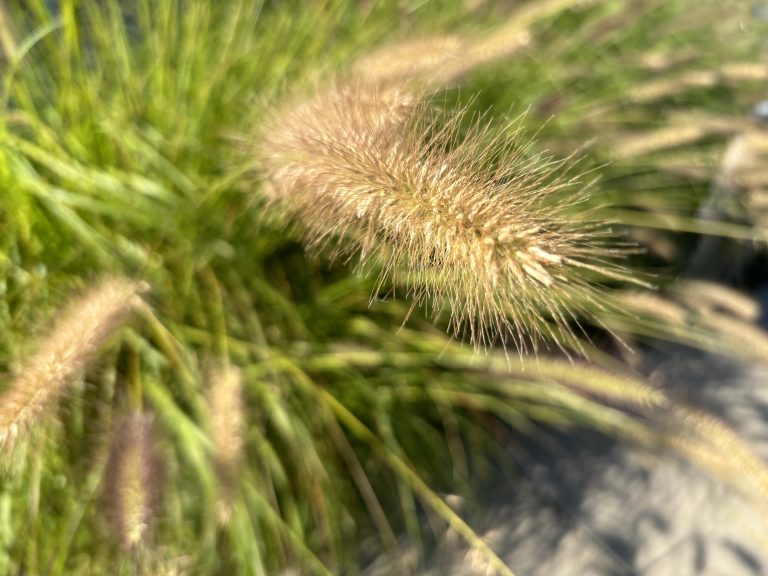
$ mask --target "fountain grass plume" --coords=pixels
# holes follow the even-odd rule
[[[438,312],[450,310],[450,330],[456,335],[467,331],[475,346],[511,342],[522,352],[545,337],[565,349],[579,348],[574,328],[579,317],[590,316],[593,308],[605,308],[604,292],[594,281],[630,279],[614,259],[627,251],[589,205],[587,186],[569,172],[569,162],[558,162],[533,152],[532,145],[512,130],[494,130],[478,119],[465,129],[465,112],[441,119],[422,96],[409,90],[362,84],[338,85],[312,98],[279,109],[266,121],[257,146],[258,161],[266,183],[266,192],[274,207],[299,218],[309,247],[318,248],[332,242],[343,256],[359,252],[361,269],[378,263],[381,284],[404,285],[415,302]]]
[[[146,543],[155,520],[159,501],[161,478],[161,467],[159,457],[156,450],[154,426],[152,416],[136,411],[130,413],[118,429],[114,437],[105,474],[109,520],[124,550],[135,550]]]
[[[212,375],[208,397],[210,412],[210,435],[214,447],[215,467],[219,481],[220,495],[218,506],[219,519],[223,523],[227,523],[231,516],[232,503],[237,482],[237,475],[242,461],[245,424],[242,397],[242,372],[233,366],[226,366],[215,371]]]
[[[394,86],[409,82],[436,87],[452,84],[465,75],[484,65],[511,57],[531,44],[533,40],[533,29],[539,22],[563,11],[586,6],[593,3],[576,0],[541,0],[525,3],[508,16],[505,23],[481,34],[445,35],[417,38],[383,46],[361,57],[353,66],[354,74],[367,82]]]
[[[62,311],[47,337],[40,342],[36,353],[25,362],[9,386],[0,396],[0,445],[4,448],[11,447],[35,425],[58,399],[69,382],[86,368],[88,364],[110,336],[126,322],[132,311],[141,301],[139,295],[146,288],[142,284],[122,278],[111,278],[101,281],[72,302]]]

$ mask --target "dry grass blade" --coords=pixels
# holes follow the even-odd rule
[[[102,281],[70,304],[61,314],[46,339],[41,342],[37,351],[22,367],[8,389],[0,397],[0,446],[7,447],[13,445],[20,436],[26,433],[59,397],[66,384],[85,368],[94,355],[110,336],[125,323],[131,312],[140,302],[139,293],[144,290],[144,285],[120,278]]]
[[[577,340],[572,328],[574,319],[606,305],[591,279],[629,280],[623,269],[612,260],[626,251],[614,244],[612,231],[585,206],[589,196],[577,178],[564,175],[564,165],[533,153],[530,146],[489,131],[477,122],[463,133],[461,114],[440,123],[421,100],[409,92],[346,85],[274,113],[261,135],[258,154],[272,204],[298,216],[305,226],[308,245],[315,248],[340,237],[339,249],[343,254],[361,253],[363,266],[374,258],[382,264],[382,280],[406,285],[416,303],[429,305],[436,313],[447,307],[451,312],[451,329],[456,335],[466,330],[475,346],[511,339],[519,350],[543,336],[571,348]]]
[[[149,415],[133,411],[122,424],[115,434],[106,471],[106,484],[110,522],[124,549],[134,550],[146,543],[151,528],[156,518],[160,491],[161,477],[160,461],[156,451],[153,419]]]

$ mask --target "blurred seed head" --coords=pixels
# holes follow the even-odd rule
[[[133,411],[120,426],[114,436],[105,475],[105,481],[110,523],[124,550],[135,550],[146,543],[158,513],[162,476],[160,459],[157,451],[153,419],[149,414]]]
[[[244,439],[244,422],[242,398],[242,373],[236,368],[228,366],[218,370],[212,374],[209,396],[210,420],[210,433],[214,448],[216,468],[221,490],[219,505],[219,515],[222,523],[226,523],[230,517],[232,500],[236,485],[238,471],[242,458]]]
[[[94,356],[114,332],[125,324],[134,308],[140,304],[140,293],[146,290],[145,285],[122,278],[112,278],[102,281],[74,300],[60,313],[48,335],[38,346],[37,352],[26,361],[9,387],[0,397],[0,447],[10,447],[34,425],[47,412],[58,399],[68,383],[85,369]]]
[[[353,67],[353,73],[358,77],[368,82],[399,83],[417,78],[422,79],[448,79],[452,74],[454,69],[463,65],[463,52],[467,47],[467,41],[455,36],[437,36],[429,38],[421,38],[383,47],[359,59]]]

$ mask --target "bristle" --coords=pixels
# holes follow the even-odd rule
[[[157,514],[161,480],[161,469],[159,457],[156,451],[153,418],[146,413],[132,412],[118,429],[114,437],[105,476],[105,484],[107,493],[109,517],[114,532],[125,550],[134,550],[146,543]]]
[[[298,216],[306,228],[308,245],[318,247],[333,239],[345,238],[336,245],[343,255],[359,251],[363,265],[376,258],[382,265],[382,280],[406,285],[416,301],[438,311],[445,306],[451,310],[451,329],[457,333],[467,329],[476,346],[510,337],[518,348],[524,347],[528,335],[553,337],[560,344],[572,344],[571,319],[600,304],[600,298],[586,277],[625,279],[620,267],[605,261],[622,251],[610,245],[608,227],[592,219],[588,209],[576,209],[587,200],[585,189],[574,179],[563,175],[562,165],[532,153],[529,145],[494,134],[477,123],[466,132],[461,129],[462,115],[439,124],[423,101],[408,92],[359,85],[340,87],[276,113],[264,129],[258,153],[273,204]]]
[[[99,349],[112,334],[125,323],[134,307],[140,302],[139,295],[144,288],[141,284],[120,278],[114,278],[103,281],[69,304],[56,321],[48,337],[40,343],[37,351],[22,367],[8,389],[0,397],[0,447],[9,447],[25,434],[59,397],[67,384],[84,369]]]
[[[233,367],[226,367],[215,372],[212,377],[209,395],[210,419],[210,433],[213,444],[217,470],[221,491],[219,505],[220,520],[225,523],[231,514],[231,502],[238,470],[242,458],[244,422],[242,400],[242,376],[240,371]]]

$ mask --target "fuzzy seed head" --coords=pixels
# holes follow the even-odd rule
[[[375,83],[399,84],[414,79],[433,82],[450,79],[456,70],[464,68],[462,54],[467,48],[467,42],[456,36],[437,36],[429,38],[422,38],[380,48],[360,59],[355,65],[353,70],[356,76],[368,82]]]
[[[240,371],[233,367],[226,367],[216,372],[212,379],[212,386],[210,390],[209,403],[211,414],[211,434],[218,458],[223,461],[234,465],[240,460],[243,444],[243,429],[244,425],[242,401],[242,376]]]
[[[210,432],[216,460],[216,468],[222,492],[218,508],[221,522],[225,524],[231,514],[231,503],[238,470],[242,457],[244,438],[244,421],[242,399],[242,374],[238,369],[228,366],[215,372],[212,377],[212,383],[209,394],[210,420]]]
[[[571,319],[602,303],[588,277],[624,278],[621,268],[605,260],[621,252],[609,242],[611,235],[605,224],[592,218],[589,210],[579,209],[587,194],[577,182],[562,175],[561,165],[531,153],[530,145],[512,142],[476,123],[466,133],[460,128],[461,115],[440,124],[422,99],[407,91],[362,85],[339,87],[276,113],[263,130],[258,154],[273,205],[297,216],[305,228],[308,246],[319,247],[333,240],[341,254],[360,253],[362,266],[378,262],[382,280],[405,286],[417,303],[430,305],[436,313],[447,307],[451,312],[451,328],[457,333],[467,329],[476,346],[510,339],[521,349],[530,335],[554,337],[557,342],[572,340]]]
[[[112,278],[101,282],[70,303],[55,322],[47,338],[40,343],[36,352],[22,367],[8,389],[0,395],[0,448],[10,447],[37,422],[58,399],[66,385],[84,369],[109,337],[126,322],[132,311],[141,302],[139,294],[146,289],[144,285],[122,278]]]
[[[153,420],[150,415],[133,411],[121,425],[114,436],[106,471],[106,486],[108,498],[110,523],[124,550],[135,550],[147,541],[150,530],[156,517],[159,500],[161,468],[159,457],[156,450]]]

